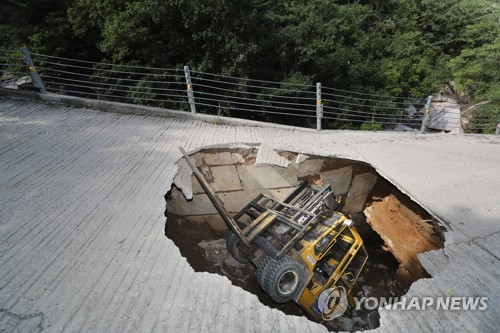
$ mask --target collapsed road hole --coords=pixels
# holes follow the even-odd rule
[[[417,253],[443,248],[445,229],[428,213],[381,176],[370,166],[361,162],[336,158],[304,155],[291,152],[280,152],[273,161],[259,160],[257,147],[223,148],[202,150],[192,155],[197,168],[222,200],[228,211],[234,215],[261,192],[282,201],[302,180],[314,187],[330,184],[338,204],[337,210],[351,218],[362,239],[368,255],[368,259],[352,290],[353,296],[380,297],[402,297],[414,281],[429,276],[418,260]],[[165,229],[166,236],[173,240],[195,271],[204,271],[226,276],[236,285],[256,295],[263,304],[280,310],[287,314],[304,316],[314,320],[314,318],[293,301],[280,304],[275,302],[260,287],[255,276],[256,268],[250,264],[244,265],[235,260],[227,251],[226,241],[229,230],[197,180],[193,177],[183,182],[176,177],[176,184],[166,196],[167,223]],[[379,315],[377,310],[362,310],[351,311],[343,316],[323,323],[328,329],[349,331],[371,329],[379,327]],[[191,188],[193,198],[187,201],[180,187],[189,196]]]

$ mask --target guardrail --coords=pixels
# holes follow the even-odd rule
[[[4,70],[4,77],[10,75],[14,78],[29,75],[34,86],[42,93],[50,93],[160,107],[164,108],[273,122],[305,127],[328,128],[358,128],[371,130],[394,129],[398,130],[419,129],[424,133],[433,120],[430,114],[432,96],[424,98],[400,97],[363,93],[327,87],[320,85],[277,82],[215,74],[192,70],[187,66],[180,68],[162,68],[87,61],[33,53],[22,47],[21,51],[13,50],[0,50],[0,70]],[[475,119],[482,116],[487,123],[476,121],[474,130],[482,131],[490,126],[489,122],[493,122],[493,130],[500,119],[486,119],[486,116],[474,115]],[[445,114],[440,116],[440,121],[447,121],[453,117]]]

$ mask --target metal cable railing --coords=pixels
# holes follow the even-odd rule
[[[183,71],[175,68],[158,68],[94,62],[33,53],[31,55],[34,63],[42,78],[47,91],[52,93],[65,94],[87,98],[115,101],[174,109],[185,110],[189,109],[184,88],[185,84]]]
[[[278,122],[310,127],[316,117],[315,95],[314,86],[310,85],[289,84],[221,75],[195,71],[190,71],[193,95],[197,107],[201,106],[204,112],[221,115],[227,115],[256,120]]]
[[[50,93],[144,105],[180,110],[266,121],[306,127],[329,128],[346,128],[379,129],[401,127],[408,129],[420,129],[422,122],[431,127],[433,123],[459,122],[467,131],[475,132],[491,131],[500,121],[498,114],[474,112],[464,121],[460,114],[434,113],[428,118],[424,118],[426,98],[416,98],[357,92],[347,90],[300,83],[277,82],[209,73],[200,71],[190,71],[188,67],[182,68],[170,68],[139,66],[80,60],[28,52],[24,50],[0,50],[0,84],[13,87],[18,84],[17,78],[37,75],[41,79],[38,88]],[[23,84],[28,89],[35,89],[33,85]]]
[[[250,82],[255,82],[261,84],[267,84],[276,85],[276,84],[295,87],[310,88],[315,88],[315,86],[313,85],[302,84],[282,82],[271,81],[261,80],[246,78],[236,77],[225,75],[216,74],[203,72],[199,71],[194,71],[191,73],[196,74],[203,76],[208,76],[222,78],[227,79],[231,79],[239,81],[244,80]]]
[[[401,97],[385,95],[374,94],[357,92],[345,90],[334,88],[325,87],[324,89],[328,91],[335,91],[340,92],[351,95],[367,96],[372,97],[378,97],[384,100],[388,99],[395,100],[407,100],[412,98],[410,97]],[[330,95],[334,95],[331,92]],[[369,99],[364,99],[367,100],[371,100]]]

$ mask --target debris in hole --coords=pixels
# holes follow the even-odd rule
[[[352,221],[339,212],[333,210],[338,207],[329,184],[317,190],[304,181],[281,202],[264,194],[260,194],[233,217],[227,211],[222,202],[181,147],[183,154],[196,177],[230,229],[226,243],[228,251],[241,264],[253,263],[257,268],[256,275],[257,281],[263,290],[277,303],[296,302],[318,321],[325,320],[325,311],[332,311],[328,298],[321,299],[327,290],[342,290],[345,303],[340,302],[336,307],[338,312],[332,319],[343,314],[347,309],[347,301],[354,306],[351,292],[368,258],[363,242]]]

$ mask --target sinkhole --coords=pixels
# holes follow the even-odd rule
[[[363,241],[369,257],[352,290],[353,296],[380,297],[403,297],[412,283],[421,278],[430,277],[418,259],[417,254],[443,248],[445,229],[434,217],[376,172],[374,168],[363,162],[339,158],[308,155],[287,151],[276,152],[267,150],[263,157],[258,155],[263,146],[245,146],[236,148],[209,148],[200,150],[190,156],[203,176],[221,199],[229,212],[234,215],[258,195],[262,193],[281,200],[304,180],[315,188],[329,183],[338,204],[337,209],[352,220]],[[236,285],[256,295],[261,303],[289,314],[313,318],[293,301],[282,304],[276,303],[260,288],[255,275],[256,269],[252,264],[241,264],[230,255],[226,248],[226,240],[229,230],[196,178],[186,171],[187,165],[178,162],[180,169],[173,187],[166,195],[166,220],[165,233],[176,245],[195,271],[224,275]],[[378,311],[361,309],[357,311],[348,311],[344,316],[321,323],[333,331],[351,331],[378,328],[380,317]]]

